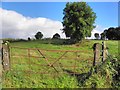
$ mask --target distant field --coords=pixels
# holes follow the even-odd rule
[[[63,45],[64,40],[39,40],[35,41],[19,42],[10,43],[10,47],[14,47],[14,46],[26,48],[37,48],[42,49],[53,50],[77,50],[81,51],[77,53],[69,52],[53,66],[59,71],[65,74],[56,75],[58,74],[53,67],[49,67],[44,58],[37,58],[31,57],[30,59],[27,57],[13,57],[16,55],[28,55],[28,53],[27,49],[23,49],[13,48],[10,49],[11,57],[11,69],[13,70],[6,73],[4,73],[3,78],[4,78],[3,83],[3,88],[8,87],[6,88],[13,87],[22,88],[26,87],[37,88],[55,88],[59,87],[60,88],[64,87],[69,88],[79,88],[78,84],[79,84],[77,79],[75,77],[71,76],[69,72],[67,71],[71,71],[77,72],[80,74],[87,73],[92,65],[93,59],[93,54],[92,47],[94,43],[102,43],[102,40],[86,40],[81,43],[74,44],[70,45]],[[105,41],[108,48],[109,54],[117,56],[118,54],[118,41]],[[44,53],[47,58],[48,56],[49,62],[50,63],[51,63],[55,62],[58,57],[59,57],[64,53],[62,52],[57,52],[45,51],[43,50],[42,53]],[[30,50],[30,55],[34,56],[38,56],[42,57],[38,52],[37,50]],[[37,72],[44,72],[51,73],[48,75],[44,74],[40,74]],[[78,66],[78,69],[76,66],[74,71],[74,67],[64,67],[67,66],[73,66],[73,65]],[[33,71],[31,72],[25,72],[27,71]],[[78,57],[76,58],[76,56],[80,56]],[[55,58],[57,58],[56,59],[52,59]],[[87,52],[82,52],[85,51]],[[43,65],[45,66],[40,66]]]

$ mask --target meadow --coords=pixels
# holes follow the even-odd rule
[[[10,66],[11,70],[3,73],[3,80],[2,87],[5,88],[81,88],[85,87],[89,88],[93,87],[102,88],[100,87],[107,88],[112,87],[108,82],[110,81],[106,81],[104,76],[102,77],[99,76],[101,75],[95,74],[88,79],[85,78],[89,73],[91,69],[93,62],[93,49],[92,47],[94,43],[102,43],[102,40],[85,40],[80,43],[72,44],[68,45],[64,45],[64,40],[34,40],[32,41],[27,41],[13,42],[9,44],[10,48]],[[108,48],[109,54],[114,56],[115,57],[119,56],[118,55],[118,41],[112,41],[108,40],[110,41],[105,41]],[[39,48],[44,55],[48,59],[49,63],[48,64],[45,58],[41,58],[43,57],[37,50],[30,50],[30,53],[28,53],[28,49],[26,49],[12,48],[13,47],[32,48]],[[62,58],[58,61],[56,63],[55,61],[62,55],[63,55],[65,50],[69,50],[78,51],[80,52],[69,52]],[[60,52],[46,51],[47,50],[61,50],[61,52]],[[27,55],[35,56],[39,58],[31,57],[29,58]],[[55,62],[55,64],[53,64],[53,67],[48,65],[50,63],[51,64],[53,63]],[[93,82],[97,82],[98,85],[97,86],[92,83]],[[24,54],[24,58],[23,56]],[[55,70],[54,68],[55,66]],[[76,71],[76,75],[75,73]]]

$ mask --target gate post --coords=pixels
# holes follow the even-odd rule
[[[102,62],[105,61],[106,58],[108,53],[105,41],[103,41],[102,44]]]
[[[9,62],[10,58],[9,52],[10,54],[9,49],[9,48],[8,44],[4,44],[3,46],[2,44],[2,60],[3,68],[6,72],[7,71],[10,69],[10,60]]]
[[[100,44],[99,43],[95,43],[93,46],[94,58],[93,65],[94,67],[97,63],[98,64],[100,56],[100,49],[99,51],[100,47]]]

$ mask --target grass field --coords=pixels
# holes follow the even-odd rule
[[[100,43],[101,45],[102,41],[100,40],[86,40],[80,43],[69,45],[63,45],[64,40],[41,40],[37,41],[19,42],[10,43],[10,47],[15,47],[13,46],[28,48],[35,48],[51,50],[63,50],[61,51],[68,50],[77,50],[81,51],[77,53],[72,52],[68,52],[64,57],[54,64],[54,67],[57,69],[55,70],[54,68],[47,65],[50,63],[54,63],[58,57],[59,58],[63,53],[64,55],[64,52],[58,52],[46,51],[42,50],[41,52],[48,58],[49,63],[46,62],[44,58],[38,58],[30,57],[30,60],[28,56],[27,58],[28,52],[28,50],[26,49],[11,48],[10,50],[11,56],[11,71],[5,72],[4,71],[3,78],[3,83],[2,87],[5,88],[50,88],[70,88],[89,87],[93,87],[89,84],[85,86],[80,83],[80,81],[89,72],[92,66],[93,60],[93,54],[92,47],[94,43]],[[105,41],[108,48],[109,54],[116,56],[118,55],[118,41]],[[93,78],[96,80],[97,80],[100,85],[96,87],[110,87],[110,85],[108,85],[107,81],[104,80],[104,77],[99,80],[96,79],[100,78],[98,74],[97,78]],[[37,56],[42,57],[38,51],[36,50],[30,50],[30,52],[29,54],[33,56]],[[80,76],[81,77],[77,77],[70,73],[73,72],[77,72]],[[15,57],[15,55],[26,55],[26,57],[19,57]],[[44,72],[45,73],[50,73],[48,74],[40,74]],[[69,67],[75,65],[77,67]],[[89,83],[90,83],[90,81],[86,81]],[[59,73],[56,72],[56,71],[57,70]],[[85,51],[87,52],[82,52]]]

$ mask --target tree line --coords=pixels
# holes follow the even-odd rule
[[[68,2],[63,10],[63,15],[64,13],[63,19],[63,23],[62,21],[63,27],[61,30],[62,30],[64,34],[65,32],[66,37],[70,38],[70,42],[75,43],[76,43],[85,39],[85,37],[91,37],[91,33],[92,31],[96,26],[94,25],[95,21],[96,17],[97,18],[96,14],[90,6],[85,2]],[[95,33],[95,35],[93,35],[97,38],[95,39],[106,39],[106,38],[110,40],[120,40],[120,27],[115,28],[111,27],[111,28],[104,30],[104,32],[99,35],[99,33]],[[43,37],[43,35],[40,31],[36,33],[35,36],[36,39],[42,39]],[[55,34],[54,34],[52,38],[55,39],[53,38],[57,39],[60,39],[60,35],[57,33]],[[28,40],[31,40],[30,36],[29,38],[28,36]]]
[[[120,27],[115,27],[117,28],[111,27],[107,29],[105,29],[102,33],[98,34],[100,33],[95,33],[94,36],[97,40],[99,39],[103,40],[107,40],[105,39],[110,40],[120,40]],[[35,34],[35,37],[38,41],[38,39],[42,39],[43,37],[43,35],[40,31]],[[57,33],[53,35],[52,39],[60,39],[60,35]],[[29,40],[31,40],[29,36],[28,39]]]
[[[43,36],[42,32],[38,31],[34,36],[36,40],[42,39],[43,37]],[[53,35],[52,39],[60,39],[60,35],[57,33]],[[28,37],[28,41],[32,40],[30,39],[32,38]]]
[[[115,27],[117,28],[111,27],[109,28],[104,30],[101,34],[97,33],[94,34],[95,38],[97,39],[106,40],[104,39],[113,40],[120,40],[120,27]]]

